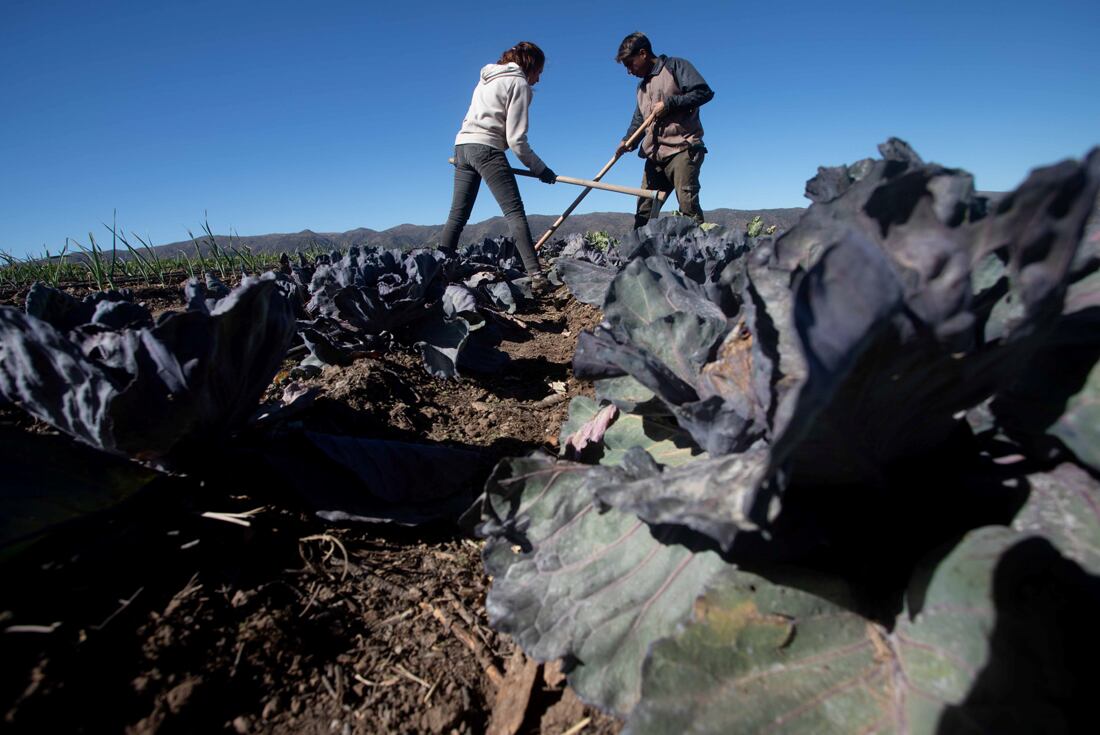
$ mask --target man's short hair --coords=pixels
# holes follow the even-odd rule
[[[620,45],[617,55],[615,59],[617,63],[621,63],[627,58],[644,49],[651,55],[654,55],[650,41],[646,35],[640,32],[636,32],[630,34],[624,38]]]

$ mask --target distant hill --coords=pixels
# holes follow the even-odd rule
[[[312,248],[345,249],[352,245],[378,245],[389,248],[407,248],[437,243],[443,226],[402,224],[382,231],[360,228],[341,233],[327,233],[305,230],[295,233],[273,234],[233,237],[233,245],[246,246],[256,253],[305,251]],[[715,209],[706,211],[706,220],[742,232],[753,217],[760,216],[765,225],[776,225],[782,230],[788,229],[797,222],[805,208],[784,208],[753,210]],[[633,214],[618,212],[600,212],[570,216],[555,234],[555,238],[574,233],[602,231],[621,239],[633,226]],[[499,216],[481,222],[466,225],[460,240],[462,244],[479,241],[484,238],[510,234],[505,217]],[[528,215],[533,238],[537,239],[556,221],[557,216]],[[163,256],[171,256],[183,251],[193,255],[195,245],[189,240],[159,246],[155,249]],[[229,245],[229,236],[216,235],[218,245]]]

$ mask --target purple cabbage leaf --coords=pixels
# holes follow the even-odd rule
[[[317,268],[310,284],[311,297],[306,310],[314,318],[304,321],[303,341],[310,353],[307,364],[346,364],[355,358],[347,350],[361,347],[369,350],[395,344],[420,351],[426,371],[438,378],[456,377],[462,368],[484,372],[497,372],[508,359],[497,347],[501,337],[481,315],[477,288],[447,282],[447,271],[457,262],[438,251],[416,250],[406,253],[380,248],[351,248],[342,258]],[[348,339],[350,330],[358,340]]]
[[[5,478],[0,487],[0,501],[4,510],[0,515],[0,559],[40,537],[88,515],[111,508],[161,479],[163,475],[143,465],[77,443],[66,437],[32,434],[3,428],[0,432],[0,464],[4,466]]]
[[[624,732],[637,735],[684,731],[704,733],[779,731],[834,732],[870,731],[919,732],[1068,732],[1085,717],[1086,682],[1066,673],[1083,671],[1097,639],[1088,612],[1095,609],[1097,580],[1060,555],[1045,537],[989,525],[971,532],[943,558],[931,557],[914,578],[913,589],[922,602],[919,608],[909,607],[887,625],[869,620],[842,605],[789,584],[781,584],[729,567],[694,605],[693,620],[674,635],[656,642],[644,667],[641,702],[631,714]]]
[[[538,660],[564,659],[571,683],[583,699],[629,719],[628,732],[729,732],[779,726],[822,732],[880,728],[928,732],[980,722],[976,731],[1004,731],[1020,721],[1032,731],[1071,731],[1082,722],[1091,662],[1071,636],[1087,628],[1091,650],[1097,637],[1090,622],[1100,610],[1098,486],[1094,477],[1068,463],[1048,472],[1018,432],[972,434],[966,414],[992,403],[991,422],[1010,414],[996,400],[1026,392],[1045,351],[1094,340],[1087,321],[1098,260],[1078,247],[1100,183],[1100,154],[1037,170],[1016,190],[993,202],[977,194],[967,173],[922,162],[902,140],[881,145],[882,159],[821,171],[806,187],[814,203],[796,227],[708,270],[705,257],[682,258],[654,241],[612,278],[603,304],[605,322],[579,339],[574,373],[596,380],[596,399],[574,399],[560,442],[568,459],[531,458],[500,463],[481,500],[490,621]],[[1076,429],[1082,439],[1061,438],[1086,463],[1094,356],[1085,354],[1080,377],[1038,432]],[[700,269],[689,277],[678,262]]]
[[[202,311],[172,312],[151,327],[113,331],[76,328],[67,335],[43,321],[10,308],[0,308],[0,395],[29,413],[80,440],[105,451],[148,459],[163,457],[182,441],[210,442],[233,431],[248,419],[278,368],[294,334],[294,321],[287,302],[278,296],[273,277],[265,276],[247,279],[209,313]]]

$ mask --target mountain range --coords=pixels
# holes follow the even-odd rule
[[[253,253],[307,251],[313,249],[344,250],[353,245],[378,245],[389,248],[407,248],[436,243],[444,225],[421,225],[403,224],[381,231],[359,228],[340,233],[316,232],[308,229],[295,233],[282,233],[232,237],[232,244],[238,248],[249,247]],[[724,209],[706,210],[706,220],[742,232],[753,217],[760,216],[765,226],[774,225],[783,231],[794,225],[805,210],[800,208],[740,210]],[[633,226],[633,214],[618,212],[598,212],[570,216],[556,232],[555,238],[575,233],[602,231],[620,240]],[[499,216],[465,226],[460,244],[480,241],[484,238],[510,234],[504,217]],[[558,217],[545,215],[527,215],[533,238],[538,239]],[[189,240],[156,247],[159,254],[170,257],[181,252],[193,254],[195,245]],[[217,235],[219,246],[229,245],[229,236]]]

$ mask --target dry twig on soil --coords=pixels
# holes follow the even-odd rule
[[[447,613],[428,603],[421,602],[420,607],[429,612],[442,624],[444,628],[469,648],[494,686],[499,688],[503,680],[503,676],[497,667],[493,664],[492,659],[485,646],[464,629],[461,624],[453,620]]]
[[[338,547],[341,552],[344,564],[340,580],[343,581],[347,576],[350,566],[349,555],[347,550],[343,543],[338,539],[328,534],[316,534],[303,537],[299,539],[299,545],[311,541],[322,541],[329,544],[321,563],[327,562],[332,556]],[[303,555],[303,561],[308,562]]]
[[[41,625],[27,624],[7,626],[4,630],[5,633],[16,634],[24,633],[43,634],[47,634],[52,633],[63,624],[59,621],[48,625]]]
[[[112,620],[126,609],[144,590],[144,585],[128,598],[119,600],[120,606],[99,624],[90,626],[92,630],[100,631],[108,625]]]
[[[245,527],[250,527],[251,525],[249,518],[263,511],[264,507],[260,507],[248,511],[240,512],[205,512],[201,514],[202,517],[231,523]]]
[[[564,732],[562,735],[575,735],[587,726],[591,721],[592,717],[586,717],[581,720]]]
[[[487,731],[487,735],[516,735],[525,719],[530,700],[533,685],[537,677],[538,664],[526,656],[517,644],[507,665],[504,683],[498,690]]]
[[[553,393],[536,402],[536,407],[548,407],[556,405],[563,402],[570,397],[566,394]]]
[[[431,689],[431,686],[423,679],[410,672],[400,664],[395,664],[393,667],[399,674],[427,689]]]

